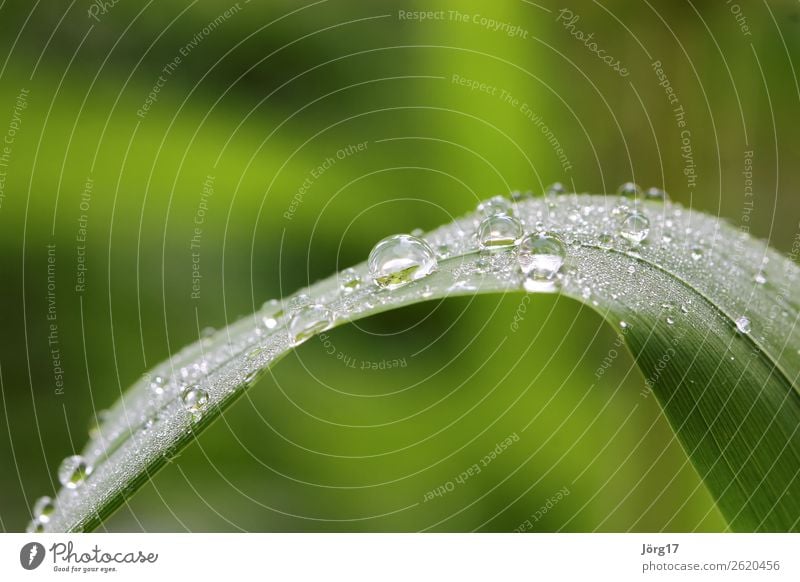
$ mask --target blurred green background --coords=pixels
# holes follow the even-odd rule
[[[578,191],[609,192],[626,180],[666,187],[674,201],[722,216],[786,252],[798,234],[798,80],[800,7],[796,2],[608,1],[567,5],[550,2],[217,2],[30,2],[0,1],[0,129],[7,141],[0,185],[0,372],[3,414],[0,420],[0,527],[7,532],[24,529],[36,496],[54,493],[59,460],[84,446],[89,421],[147,369],[195,339],[204,326],[219,327],[275,298],[365,259],[374,241],[393,233],[432,228],[472,209],[480,198],[519,189],[541,194],[547,183],[561,181]],[[611,330],[585,306],[554,296],[532,296],[519,331],[510,331],[522,295],[451,300],[384,315],[328,333],[329,344],[312,340],[288,357],[104,525],[110,531],[262,531],[511,531],[528,522],[532,531],[720,531],[726,527],[653,399],[640,396],[643,379]],[[510,434],[520,438],[476,475],[428,502],[425,495],[476,464]],[[593,53],[593,42],[628,70],[624,77]],[[753,197],[746,196],[745,155],[753,151]],[[57,391],[51,348],[59,348],[64,388]],[[660,61],[677,101],[671,104],[653,61]],[[198,216],[203,221],[195,263],[190,245]],[[200,271],[199,298],[192,296],[193,269]],[[406,365],[389,369],[366,369],[394,359]],[[56,291],[48,298],[48,255]],[[336,157],[339,150],[358,144],[362,150]],[[683,107],[685,128],[678,126],[677,106]],[[406,13],[433,11],[424,21]],[[58,344],[47,342],[55,323]],[[612,365],[598,372],[613,349]]]

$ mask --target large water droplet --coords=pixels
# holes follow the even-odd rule
[[[511,214],[512,210],[512,203],[505,197],[498,195],[481,202],[477,207],[477,211],[485,217],[492,216],[498,214]]]
[[[182,396],[183,407],[194,415],[200,412],[205,408],[209,401],[209,396],[208,392],[198,386],[189,386],[184,392]]]
[[[81,485],[91,473],[91,468],[80,455],[72,455],[63,460],[58,470],[58,479],[63,486],[69,489],[74,489]]]
[[[619,235],[632,244],[637,245],[646,239],[650,230],[650,224],[649,220],[643,213],[637,212],[630,212],[623,220],[620,225]]]
[[[293,316],[288,325],[289,339],[292,345],[298,345],[314,335],[331,327],[334,319],[333,313],[328,309],[321,305],[310,305],[301,309]]]
[[[521,271],[526,277],[524,284],[525,289],[529,291],[538,291],[551,292],[556,290],[556,276],[563,265],[566,257],[566,248],[563,242],[556,234],[541,232],[528,235],[520,243],[518,253],[518,260]]]
[[[51,516],[55,510],[55,505],[53,499],[48,496],[42,496],[35,501],[33,508],[33,514],[34,520],[37,520],[43,523],[49,522]]]
[[[751,322],[749,318],[745,316],[739,316],[735,321],[736,328],[739,333],[744,334],[748,334],[751,332],[752,328]]]
[[[416,280],[424,278],[436,270],[438,263],[434,252],[428,243],[422,239],[409,235],[395,235],[383,239],[375,246],[369,256],[368,263],[370,275],[378,287],[389,289],[395,289]]]
[[[486,249],[495,249],[513,246],[518,243],[523,234],[523,230],[522,225],[519,220],[511,216],[503,215],[496,215],[485,218],[480,224],[478,230],[478,237],[481,248]]]
[[[362,280],[361,277],[356,270],[352,268],[348,268],[339,274],[339,289],[342,294],[349,294],[357,290],[361,287]]]

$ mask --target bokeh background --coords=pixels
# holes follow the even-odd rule
[[[391,233],[430,229],[470,210],[487,195],[530,189],[537,195],[557,180],[580,192],[609,192],[628,179],[666,188],[674,201],[721,216],[786,252],[798,234],[798,202],[800,7],[796,1],[723,1],[473,2],[240,1],[110,2],[1,0],[0,10],[0,223],[0,529],[22,531],[36,496],[54,493],[59,460],[81,449],[94,414],[112,404],[132,381],[210,327],[218,328],[261,305],[364,259],[375,241]],[[281,363],[103,525],[109,531],[512,531],[528,521],[533,531],[721,531],[725,524],[653,399],[641,396],[643,379],[609,327],[588,308],[557,296],[531,296],[518,331],[509,330],[523,296],[444,300],[391,313],[329,332],[326,342],[310,341]],[[511,435],[514,443],[476,475],[428,502],[425,493],[453,481]],[[629,73],[623,76],[592,52],[593,41]],[[57,386],[53,349],[57,349],[63,387]],[[406,14],[416,10],[436,13],[424,20]],[[193,274],[200,273],[199,294],[193,295]],[[677,101],[671,102],[657,60]]]

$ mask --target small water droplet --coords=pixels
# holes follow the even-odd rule
[[[736,319],[735,323],[737,331],[742,334],[749,334],[752,329],[751,322],[749,318],[745,316],[741,316]]]
[[[434,252],[426,241],[413,236],[400,234],[387,237],[382,240],[374,247],[369,256],[368,263],[370,275],[378,287],[389,289],[394,289],[429,275],[437,269],[438,263]]]
[[[689,313],[690,311],[690,307],[688,303],[683,303],[680,308],[683,313]]]
[[[675,319],[671,316],[667,316],[666,318],[666,322],[668,325],[672,325],[675,323]]]
[[[352,268],[348,268],[341,273],[339,277],[339,289],[341,293],[347,295],[359,289],[362,283],[362,279],[356,270]]]
[[[649,200],[660,201],[665,201],[669,199],[669,197],[666,191],[660,188],[656,187],[649,187],[645,192],[645,198]]]
[[[424,233],[423,229],[419,228],[416,228],[412,230],[410,234],[413,236],[417,237],[421,237],[425,234]]]
[[[641,189],[638,185],[633,182],[627,182],[618,187],[617,193],[621,196],[625,198],[635,198],[641,196]]]
[[[754,281],[759,285],[763,285],[767,282],[767,278],[763,272],[759,271],[754,277]]]
[[[519,220],[511,216],[505,215],[496,215],[485,218],[480,224],[478,230],[479,243],[482,249],[488,250],[511,247],[518,243],[523,234],[523,230],[522,225]]]
[[[620,321],[620,327],[623,329],[627,329],[631,327],[631,325],[627,322],[623,320],[624,321]]]
[[[634,211],[628,214],[620,224],[619,235],[633,245],[638,245],[647,238],[650,230],[650,223],[648,218],[642,213]]]
[[[185,409],[194,414],[201,412],[206,406],[208,404],[209,398],[208,392],[198,386],[189,386],[182,396],[183,405]]]
[[[44,533],[44,524],[38,519],[34,519],[30,521],[26,528],[26,533]]]
[[[521,241],[517,257],[520,268],[526,278],[524,284],[525,289],[529,291],[555,291],[556,276],[564,264],[566,256],[566,248],[561,238],[552,233],[541,232],[528,235]]]
[[[557,197],[565,193],[566,189],[564,185],[560,182],[555,182],[547,187],[545,190],[545,196],[552,199]]]
[[[512,210],[512,204],[508,199],[499,195],[490,198],[478,204],[477,209],[478,212],[485,217],[501,214],[511,214]]]
[[[279,301],[275,299],[271,299],[264,303],[261,310],[261,323],[269,330],[273,329],[277,327],[284,315],[283,310]]]
[[[164,376],[156,375],[152,377],[150,384],[150,389],[154,394],[158,395],[162,395],[168,382]]]
[[[636,270],[635,266],[634,265],[630,265],[629,267],[628,265],[627,272],[630,274],[635,274]]]
[[[695,261],[699,261],[703,256],[704,252],[702,248],[698,246],[696,246],[691,248],[690,255],[692,260]]]
[[[598,237],[599,246],[605,249],[608,249],[612,247],[614,238],[613,234],[606,232],[602,232]]]
[[[73,455],[64,459],[58,469],[58,479],[63,486],[69,489],[75,489],[82,484],[91,473],[92,469],[85,461],[81,455]]]
[[[437,246],[436,251],[438,258],[443,259],[449,258],[451,256],[452,252],[450,245],[446,244],[441,244]]]
[[[33,508],[33,514],[34,520],[37,520],[43,523],[49,522],[51,516],[55,510],[55,505],[53,499],[48,496],[41,496],[35,502]]]
[[[293,316],[288,325],[289,339],[292,345],[298,345],[317,333],[330,328],[333,324],[334,316],[332,312],[322,305],[317,304],[304,307]]]

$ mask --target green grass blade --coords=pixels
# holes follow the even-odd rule
[[[800,269],[790,260],[715,218],[668,203],[642,202],[637,207],[649,219],[649,233],[641,245],[632,245],[619,232],[633,202],[621,203],[617,197],[564,195],[555,199],[526,199],[514,208],[528,232],[542,228],[556,233],[566,243],[566,261],[558,278],[558,292],[592,306],[623,334],[643,374],[647,388],[643,395],[655,394],[688,455],[732,528],[741,531],[798,531],[800,516],[800,392],[800,328],[798,324]],[[181,351],[134,385],[109,413],[81,453],[94,470],[82,485],[58,493],[55,512],[40,527],[46,531],[85,531],[95,528],[250,386],[258,376],[292,350],[284,316],[272,329],[263,323],[269,310],[258,312]],[[458,295],[523,292],[523,284],[515,249],[480,253],[475,233],[479,216],[471,215],[425,235],[433,247],[449,249],[435,274],[394,290],[380,290],[370,282],[364,264],[355,267],[364,283],[352,293],[339,293],[338,275],[316,284],[284,303],[287,312],[303,301],[325,304],[336,316],[335,326],[410,304]],[[208,402],[197,415],[187,409],[181,397],[181,386],[199,385],[208,393]],[[166,380],[154,390],[152,378]]]

